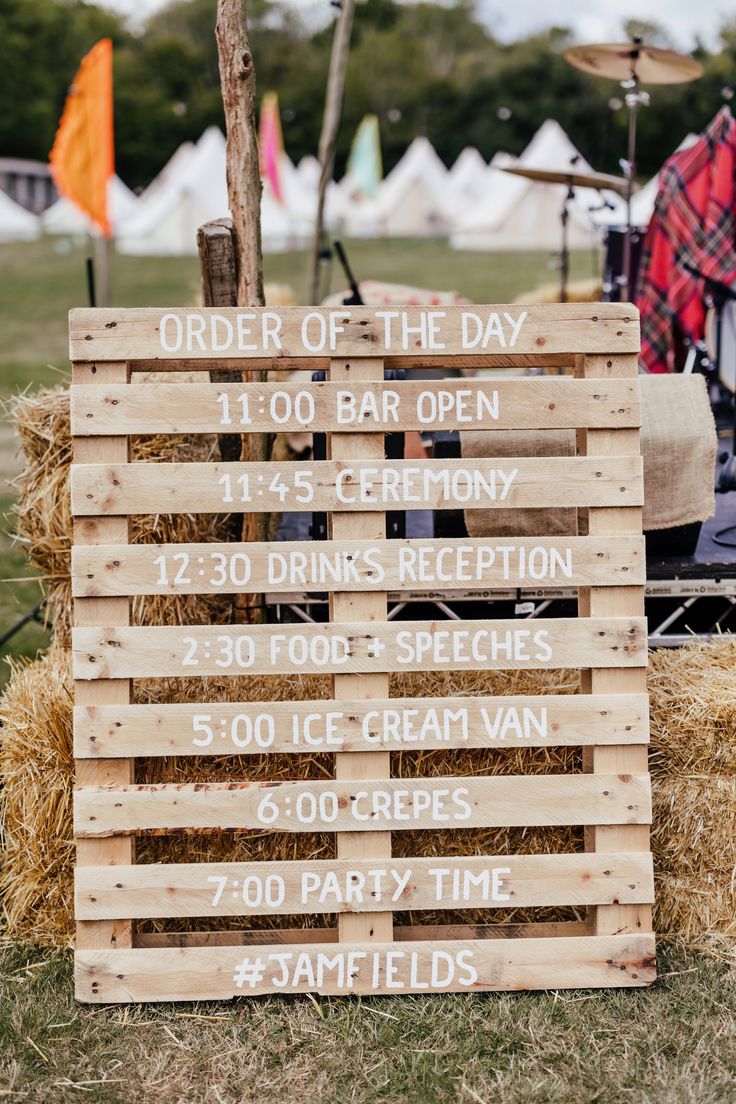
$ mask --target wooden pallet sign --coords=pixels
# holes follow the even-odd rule
[[[212,999],[271,993],[381,994],[649,985],[654,978],[646,662],[637,312],[628,304],[579,304],[562,306],[85,310],[71,312],[74,574],[76,995],[84,1002]],[[138,595],[328,592],[331,612],[327,624],[155,626],[131,623],[131,600]],[[328,512],[327,540],[266,543],[130,544],[128,519],[136,514],[276,511]],[[327,459],[290,463],[130,463],[131,435],[298,431],[328,433]],[[386,539],[386,510],[577,507],[579,535],[492,539]],[[479,429],[577,429],[578,457],[456,460],[386,460],[387,432]],[[563,619],[391,620],[388,594],[519,589],[578,588],[579,617]],[[331,675],[329,700],[199,702],[194,704],[134,704],[133,679],[286,673]],[[585,827],[585,850],[578,853],[393,857],[392,832],[559,825]],[[582,773],[392,777],[390,753],[446,749],[489,749],[581,746]],[[580,670],[579,695],[391,698],[388,675],[399,671]],[[335,834],[335,857],[253,862],[188,862],[187,832],[295,833],[325,832]],[[137,757],[232,756],[243,781],[139,784]],[[331,754],[334,775],[316,781],[247,782],[248,756]],[[574,907],[580,919],[556,922],[428,925],[422,914],[548,907]],[[519,367],[519,374],[436,380],[385,379],[386,367]],[[134,839],[144,833],[170,833],[181,841],[181,861],[166,865],[135,862]],[[304,382],[202,383],[211,368],[304,370]],[[152,932],[145,921],[197,920],[190,932]],[[529,364],[567,369],[562,375],[524,376]],[[217,930],[224,917],[243,919],[242,928]],[[314,915],[334,917],[329,927],[306,926]],[[414,922],[394,924],[399,911]]]

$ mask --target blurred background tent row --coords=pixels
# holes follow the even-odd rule
[[[392,170],[381,179],[379,133],[368,117],[358,130],[354,144],[355,157],[343,178],[327,190],[327,226],[351,238],[400,237],[449,237],[453,248],[484,250],[556,250],[560,244],[559,217],[565,185],[551,187],[502,172],[508,165],[567,169],[574,160],[576,171],[590,171],[590,167],[557,121],[546,120],[518,159],[500,150],[487,165],[476,148],[465,148],[451,167],[446,167],[426,137],[415,138]],[[186,255],[195,253],[197,227],[227,213],[225,138],[220,129],[210,126],[196,143],[184,142],[138,197],[116,174],[110,183],[109,202],[113,232],[119,252],[136,255]],[[262,203],[262,232],[265,251],[278,252],[304,248],[313,233],[319,174],[318,161],[307,155],[296,166],[281,145],[275,169],[265,176]],[[88,218],[67,199],[59,197],[39,212],[32,212],[0,191],[0,241],[35,240],[41,233],[74,237],[92,232]],[[570,209],[570,246],[580,250],[599,244],[606,225],[623,221],[623,201],[617,194],[578,188]],[[656,177],[636,196],[638,225],[645,225],[653,208],[657,185]],[[372,149],[362,135],[372,131]]]

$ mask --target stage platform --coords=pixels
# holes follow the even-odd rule
[[[730,525],[736,526],[736,492],[716,495],[716,514],[703,524],[693,556],[647,556],[646,612],[649,622],[649,642],[652,647],[677,646],[695,637],[708,639],[736,628],[736,547],[725,547],[716,542],[715,535]],[[523,618],[577,616],[577,592],[571,589],[513,589],[503,591],[475,589],[462,591],[405,592],[389,594],[389,618],[403,620],[472,619],[515,616]],[[327,594],[266,594],[266,603],[269,620],[277,622],[321,622],[327,619]],[[278,536],[280,540],[308,540],[310,536],[311,514],[283,514]],[[406,515],[406,537],[430,539],[434,534],[432,513],[428,511],[408,511]],[[736,540],[736,529],[724,538]]]

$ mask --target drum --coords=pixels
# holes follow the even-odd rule
[[[726,302],[721,311],[719,343],[719,326],[716,309],[712,307],[707,311],[705,327],[705,338],[709,357],[717,367],[718,380],[731,394],[736,394],[736,300],[731,299]]]
[[[608,228],[606,235],[604,268],[603,279],[603,300],[609,302],[619,302],[621,298],[621,282],[624,272],[624,253],[626,237],[625,228]],[[636,288],[639,267],[644,237],[644,231],[638,228],[632,228],[632,246],[631,285],[632,289]],[[632,301],[634,296],[633,291],[628,295]]]

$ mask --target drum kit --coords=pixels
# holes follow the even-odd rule
[[[609,234],[606,289],[609,298],[625,300],[633,293],[637,244],[641,241],[641,229],[633,224],[632,200],[636,187],[636,154],[638,114],[649,98],[642,84],[675,84],[688,82],[702,76],[702,66],[691,57],[645,44],[640,35],[628,43],[583,45],[569,49],[564,56],[571,65],[584,72],[616,81],[621,85],[628,114],[627,157],[621,162],[623,176],[576,170],[575,157],[569,167],[549,169],[514,166],[503,168],[505,172],[538,182],[564,185],[566,189],[561,210],[560,301],[567,302],[569,271],[568,221],[576,187],[613,192],[625,198],[626,214],[623,230]]]

